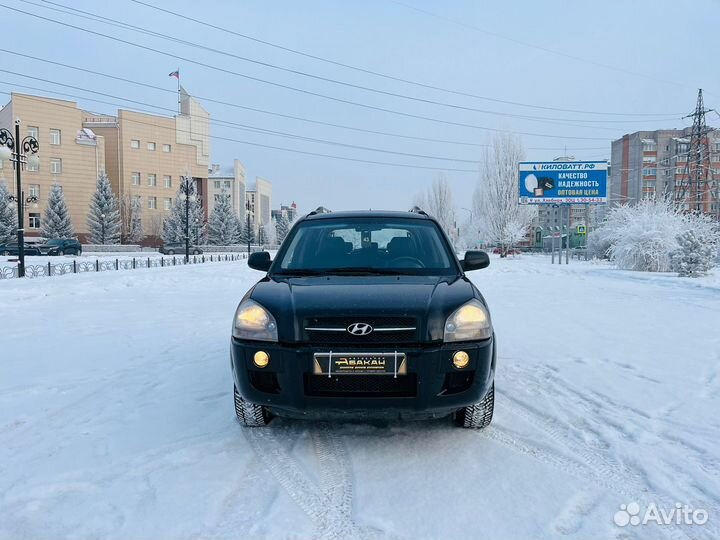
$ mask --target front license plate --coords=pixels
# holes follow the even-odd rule
[[[405,353],[396,352],[382,353],[328,353],[314,353],[314,375],[354,374],[403,375],[407,374],[407,359]]]

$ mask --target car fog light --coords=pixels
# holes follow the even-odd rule
[[[463,351],[458,351],[454,353],[452,360],[453,364],[456,368],[461,369],[467,367],[470,361],[470,358],[467,352]]]
[[[253,357],[253,361],[255,365],[259,368],[265,368],[269,364],[270,358],[268,354],[264,351],[257,351]]]

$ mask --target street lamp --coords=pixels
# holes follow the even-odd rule
[[[100,218],[101,216],[101,244],[105,245],[105,214],[101,212]]]
[[[37,155],[39,148],[39,143],[34,137],[30,136],[20,139],[20,119],[15,120],[15,133],[14,138],[10,131],[4,128],[0,128],[0,161],[9,160],[13,163],[16,173],[16,194],[13,202],[17,202],[18,226],[17,230],[18,250],[18,277],[25,277],[24,228],[24,209],[23,204],[24,194],[22,187],[21,171],[24,165],[28,164],[34,168],[39,165],[39,159]],[[28,202],[32,199],[36,205],[37,197],[29,197]]]
[[[189,244],[189,211],[190,203],[194,203],[197,199],[194,190],[192,178],[187,175],[182,177],[182,180],[180,186],[180,199],[185,202],[185,263],[189,262],[189,253],[190,249]]]
[[[200,224],[200,220],[197,216],[195,219],[196,244],[196,246],[200,244],[199,234]]]
[[[247,225],[246,229],[247,249],[248,257],[251,251],[251,241],[250,218],[250,201],[246,199],[246,211]]]

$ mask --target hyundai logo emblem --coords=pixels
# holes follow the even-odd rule
[[[358,336],[364,336],[370,334],[373,330],[372,326],[366,323],[354,323],[347,327],[347,332],[353,335]]]

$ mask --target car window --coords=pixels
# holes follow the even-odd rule
[[[379,220],[375,218],[361,218],[339,219],[311,220],[300,223],[294,228],[277,258],[274,272],[312,270],[331,272],[338,269],[351,269],[355,268],[396,270],[400,273],[431,275],[457,273],[457,268],[445,239],[434,222],[414,219]]]

